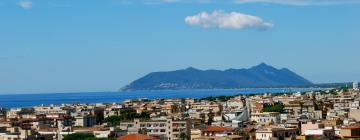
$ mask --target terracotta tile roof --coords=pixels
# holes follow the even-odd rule
[[[55,132],[59,129],[57,128],[43,128],[45,129],[41,129],[38,131],[49,132]]]
[[[97,131],[102,130],[100,128],[92,127],[82,127],[80,128],[73,128],[76,132],[76,130],[79,131]]]
[[[344,136],[344,138],[360,138],[360,136]]]
[[[360,129],[360,123],[355,124],[351,125],[350,125],[343,128],[341,129]]]
[[[116,140],[158,140],[158,138],[152,137],[147,135],[139,134],[128,134],[130,135],[126,135],[119,138]]]
[[[251,131],[255,130],[254,127],[247,127],[243,128],[243,131],[247,132],[251,132]]]
[[[205,129],[201,131],[205,132],[231,132],[234,130],[231,128],[217,126],[210,126]]]

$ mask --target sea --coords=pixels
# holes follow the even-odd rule
[[[43,105],[58,105],[62,104],[85,103],[112,103],[116,102],[119,103],[125,100],[130,99],[145,98],[149,99],[172,98],[202,98],[212,96],[224,96],[244,94],[252,94],[271,93],[275,94],[279,93],[298,92],[302,92],[320,90],[322,90],[318,88],[258,88],[254,89],[250,89],[216,90],[175,90],[141,91],[119,92],[90,92],[68,93],[45,93],[23,94],[0,94],[0,108],[12,108],[29,107]]]

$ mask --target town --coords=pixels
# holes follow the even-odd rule
[[[333,88],[319,91],[276,94],[267,93],[263,94],[229,96],[209,97],[201,99],[182,98],[162,99],[151,100],[147,99],[130,99],[120,103],[72,104],[50,105],[44,105],[27,108],[0,108],[0,140],[84,140],[281,140],[286,139],[290,140],[341,139],[355,139],[360,138],[360,97],[358,83],[354,82],[352,87]]]

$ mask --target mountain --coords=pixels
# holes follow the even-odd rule
[[[264,63],[258,65],[247,69],[230,69],[222,71],[220,70],[201,70],[194,68],[190,67],[186,69],[166,72],[153,72],[141,78],[134,81],[128,85],[122,88],[123,91],[144,90],[165,90],[188,89],[224,89],[247,88],[274,87],[278,87],[301,86],[313,85],[313,83],[300,76],[286,68],[278,69]]]

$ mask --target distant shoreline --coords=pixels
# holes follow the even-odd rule
[[[14,94],[0,95],[0,107],[9,108],[25,107],[29,107],[42,105],[48,105],[52,104],[56,105],[65,104],[84,103],[85,104],[108,103],[119,103],[124,101],[128,99],[137,99],[141,98],[154,99],[182,98],[191,98],[198,99],[213,96],[223,96],[246,95],[252,95],[268,93],[276,94],[287,93],[306,92],[313,91],[326,90],[326,88],[258,88],[254,89],[241,89],[233,90],[229,89],[197,90],[179,90],[157,91],[143,91],[121,92],[85,92],[63,93],[24,94]]]
[[[226,91],[243,90],[247,90],[266,89],[331,89],[331,88],[313,87],[278,87],[280,88],[275,87],[271,88],[244,88],[226,89],[175,89],[157,90],[142,90],[124,91],[91,91],[67,92],[43,92],[35,93],[37,92],[21,93],[0,93],[0,95],[28,95],[47,94],[71,94],[88,93],[90,94],[95,93],[123,93],[142,92],[155,92],[178,91]]]

